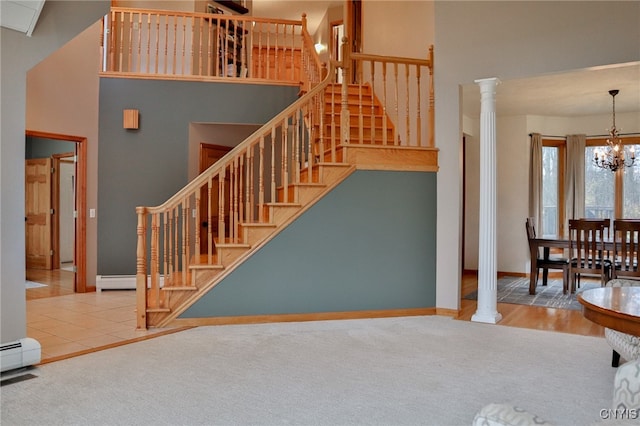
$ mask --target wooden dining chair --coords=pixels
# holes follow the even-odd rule
[[[640,219],[616,219],[614,222],[614,239],[613,243],[614,247],[615,258],[612,271],[613,278],[623,278],[640,279],[639,256],[640,232]]]
[[[611,261],[606,257],[605,246],[605,228],[609,219],[604,220],[582,219],[569,220],[569,240],[570,248],[569,252],[571,257],[570,266],[570,281],[572,293],[576,291],[576,282],[579,288],[579,282],[581,274],[593,275],[600,276],[602,286],[605,286],[608,280],[611,267]]]
[[[548,255],[549,247],[542,249],[546,252],[541,256],[539,248],[535,245],[533,240],[536,238],[536,232],[534,222],[534,218],[530,217],[526,219],[526,228],[530,251],[531,259],[536,258],[537,262],[537,267],[536,274],[534,281],[537,287],[538,276],[541,268],[544,276],[542,285],[546,287],[548,280],[548,274],[550,269],[563,271],[563,293],[567,294],[569,279],[569,259],[567,258]]]

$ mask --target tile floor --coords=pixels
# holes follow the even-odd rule
[[[42,349],[41,362],[48,362],[143,339],[160,333],[164,334],[175,329],[154,329],[143,331],[136,330],[135,304],[135,291],[108,291],[66,295],[27,300],[27,336],[39,341]]]

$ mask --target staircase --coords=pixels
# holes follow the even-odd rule
[[[280,171],[279,185],[275,186],[275,167],[271,167],[273,199],[267,202],[267,195],[250,195],[252,188],[241,183],[257,180],[251,175],[256,159],[240,150],[240,157],[230,161],[231,166],[221,169],[219,180],[223,182],[223,197],[231,207],[231,219],[219,224],[218,235],[202,235],[195,233],[194,245],[190,241],[187,220],[191,209],[195,212],[195,224],[202,222],[199,190],[180,196],[181,206],[151,214],[151,283],[145,283],[146,305],[139,318],[145,326],[166,326],[304,212],[357,169],[357,165],[347,161],[349,146],[355,144],[390,146],[399,143],[393,124],[383,113],[383,108],[368,85],[348,85],[346,101],[342,102],[342,85],[329,83],[319,96],[312,97],[315,108],[303,108],[304,115],[298,120],[288,120],[287,124],[299,128],[293,132],[304,136],[295,143],[284,143],[279,155],[271,154],[271,162],[285,163],[287,148],[298,147],[298,151],[292,156],[298,167],[285,165]],[[349,112],[349,144],[340,143],[343,128],[341,124],[343,108]],[[266,162],[264,136],[254,150],[260,153],[260,163]],[[212,240],[211,249],[201,254],[196,248],[201,247],[203,238]],[[278,143],[277,131],[272,128],[270,149],[275,153]],[[208,193],[215,197],[213,179],[204,179]],[[257,200],[255,209],[246,206],[253,199]],[[254,209],[257,215],[250,215]],[[243,193],[247,196],[241,201]]]
[[[319,200],[358,169],[373,170],[437,171],[437,150],[434,146],[433,48],[427,60],[377,56],[350,52],[343,44],[343,63],[329,62],[329,69],[320,72],[319,60],[304,60],[302,66],[307,77],[301,84],[301,97],[159,207],[138,207],[136,282],[137,294],[137,329],[167,326]],[[352,64],[357,71],[356,84],[334,83],[348,78],[349,70],[341,64]],[[429,76],[428,96],[423,96],[422,74]],[[305,45],[312,46],[311,38],[305,35]]]

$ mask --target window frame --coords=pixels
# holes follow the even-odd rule
[[[558,180],[557,184],[558,194],[557,193],[558,215],[557,219],[558,227],[558,235],[564,235],[565,204],[565,181],[566,159],[566,139],[550,139],[542,137],[542,146],[545,147],[558,148]]]

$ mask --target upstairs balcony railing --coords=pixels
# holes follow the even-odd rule
[[[298,83],[307,81],[305,71],[316,65],[317,55],[311,43],[305,45],[304,40],[309,36],[306,30],[306,15],[300,21],[249,17],[232,15],[148,9],[136,9],[113,7],[104,20],[102,67],[103,73],[116,73],[120,75],[163,78],[209,80],[263,79]]]

